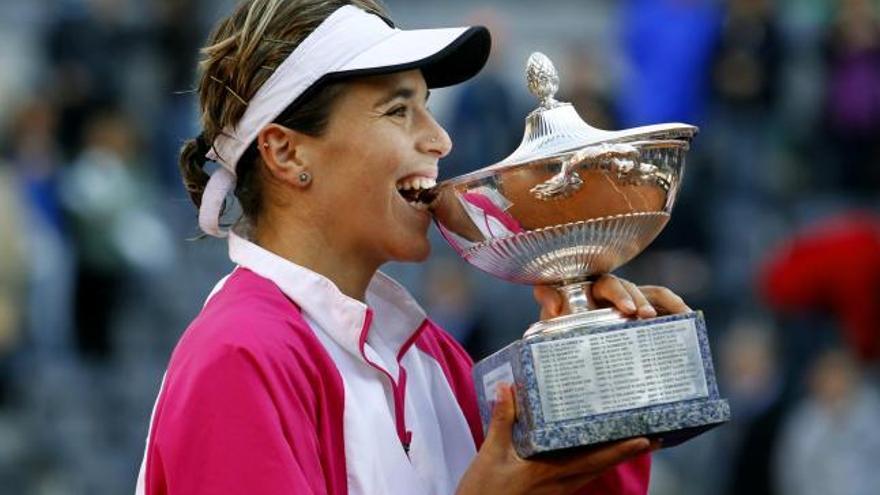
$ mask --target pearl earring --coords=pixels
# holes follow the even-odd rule
[[[306,172],[301,172],[298,177],[299,182],[303,186],[307,185],[311,182],[312,178],[310,173]]]

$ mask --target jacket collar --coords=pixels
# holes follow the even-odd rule
[[[415,339],[426,318],[424,311],[406,290],[394,280],[381,272],[377,272],[369,284],[366,295],[367,304],[343,294],[330,279],[281,257],[242,237],[234,232],[229,233],[229,256],[234,263],[274,282],[288,298],[298,305],[303,313],[337,344],[359,359],[380,365],[393,374],[397,375],[397,361]],[[362,350],[361,342],[367,343]]]

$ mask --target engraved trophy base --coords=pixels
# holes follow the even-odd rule
[[[730,409],[727,401],[720,397],[712,363],[704,319],[701,311],[642,320],[624,320],[607,317],[585,323],[572,322],[584,314],[563,316],[565,330],[535,332],[475,364],[474,375],[484,430],[488,424],[497,385],[504,382],[515,384],[517,416],[513,434],[517,451],[523,457],[639,436],[663,439],[662,447],[673,446],[730,420]]]

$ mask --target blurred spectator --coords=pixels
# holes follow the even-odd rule
[[[154,32],[156,53],[164,63],[160,65],[161,75],[158,89],[161,94],[161,109],[158,117],[162,125],[155,126],[154,145],[154,156],[157,162],[157,175],[162,185],[171,190],[183,191],[176,161],[183,142],[198,133],[197,106],[192,88],[194,83],[199,48],[204,34],[198,23],[198,2],[194,0],[160,0],[157,5],[157,25]]]
[[[729,400],[734,416],[726,434],[730,443],[724,448],[726,460],[723,465],[728,466],[727,480],[725,494],[769,495],[777,493],[774,482],[773,461],[778,442],[777,433],[787,408],[783,385],[783,368],[773,335],[768,327],[760,321],[739,320],[722,337],[719,356],[721,388]]]
[[[8,155],[11,162],[15,164],[23,186],[35,209],[40,220],[50,228],[59,233],[64,230],[64,221],[57,193],[58,165],[59,159],[55,138],[57,127],[57,116],[55,110],[47,100],[41,95],[25,101],[14,115],[9,133]]]
[[[712,0],[628,0],[623,3],[620,21],[623,38],[622,44],[628,67],[621,84],[618,102],[619,119],[624,127],[678,121],[698,124],[703,117],[712,51],[717,39],[721,17],[719,2]]]
[[[507,80],[499,73],[504,55],[503,44],[505,29],[501,13],[487,8],[471,14],[465,22],[472,24],[482,24],[489,27],[493,36],[493,50],[488,63],[476,77],[462,86],[453,102],[450,124],[446,127],[454,144],[451,153],[443,162],[439,172],[445,177],[454,177],[483,167],[501,160],[515,149],[522,137],[524,114],[519,114]]]
[[[864,213],[831,218],[815,225],[796,235],[785,244],[767,257],[760,281],[764,293],[772,306],[788,312],[828,311],[838,320],[846,341],[855,355],[867,361],[880,359],[880,327],[877,323],[877,316],[880,312],[880,219],[875,215]]]
[[[880,191],[880,22],[875,5],[871,0],[839,0],[837,12],[828,37],[826,49],[828,77],[826,99],[827,129],[833,144],[838,164],[837,173],[830,174],[831,184],[839,188],[875,197]]]
[[[561,77],[562,86],[556,99],[571,103],[583,119],[592,126],[600,129],[615,130],[619,128],[614,116],[607,72],[603,71],[595,57],[586,48],[586,43],[571,43],[568,47],[562,67],[565,72]]]
[[[8,165],[0,160],[0,233],[0,307],[0,406],[4,405],[9,398],[11,357],[19,342],[21,329],[23,298],[27,266],[25,262],[23,227],[20,222],[21,218],[21,200],[15,179],[11,173]]]
[[[26,245],[29,270],[25,324],[30,346],[37,359],[59,359],[70,350],[72,327],[72,264],[69,256],[70,246],[59,195],[60,158],[55,138],[57,123],[57,112],[41,94],[25,101],[15,114],[9,134],[10,138],[7,154],[23,196],[22,235]]]
[[[877,460],[880,456],[880,431],[877,427],[878,412],[880,408],[880,396],[864,379],[856,362],[844,350],[829,350],[822,354],[812,367],[808,379],[808,396],[794,408],[782,427],[780,447],[777,451],[775,465],[780,495],[822,495],[835,494],[858,495],[875,495],[880,485],[880,472],[877,468]]]
[[[77,342],[84,355],[105,359],[109,354],[111,316],[122,300],[125,279],[140,270],[158,270],[168,265],[173,255],[166,227],[153,215],[152,190],[137,162],[139,146],[132,125],[126,117],[116,111],[110,110],[92,116],[86,128],[83,151],[77,157],[64,179],[62,194],[65,206],[71,216],[77,252],[76,309]]]
[[[731,421],[713,431],[689,441],[686,446],[660,451],[656,456],[659,479],[655,484],[653,468],[650,494],[657,495],[727,494],[746,495],[767,495],[776,493],[773,457],[778,445],[778,428],[789,406],[784,377],[785,364],[781,359],[774,328],[766,321],[745,311],[726,329],[716,323],[715,312],[708,314],[710,335],[718,337],[713,348],[719,388],[722,396],[729,400],[731,411]]]
[[[198,0],[158,0],[156,4],[157,18],[153,34],[158,55],[165,62],[162,67],[163,73],[160,85],[162,91],[181,91],[191,89],[194,83],[199,49],[204,35],[199,28]]]
[[[727,10],[712,64],[711,80],[713,111],[709,126],[713,132],[706,138],[713,144],[712,159],[716,167],[717,187],[727,194],[751,194],[764,201],[771,191],[770,181],[778,174],[769,162],[773,157],[772,143],[773,115],[777,105],[782,67],[782,43],[774,6],[770,0],[734,0],[727,3]]]
[[[124,26],[123,20],[126,4],[120,0],[72,0],[59,2],[59,9],[46,33],[45,49],[50,68],[51,87],[55,92],[60,118],[58,138],[66,159],[72,157],[81,146],[82,132],[90,116],[102,106],[118,101],[122,92],[122,79],[133,33]]]
[[[705,185],[711,185],[698,202],[709,207],[709,214],[702,214],[710,224],[707,229],[711,244],[709,251],[716,294],[723,298],[739,298],[750,292],[752,273],[743,266],[752,266],[760,260],[766,245],[778,231],[780,222],[774,199],[778,194],[783,165],[777,158],[777,149],[780,145],[775,122],[783,60],[782,43],[775,4],[769,0],[733,0],[727,3],[719,37],[712,56],[710,114],[705,126],[705,154],[697,158]]]
[[[776,102],[781,68],[782,48],[774,4],[769,0],[733,0],[727,3],[727,11],[714,58],[712,74],[712,86],[716,99],[726,104],[729,110],[741,110],[746,108],[752,112],[773,109]]]

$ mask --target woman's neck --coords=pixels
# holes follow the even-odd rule
[[[315,272],[329,279],[346,295],[354,299],[365,302],[366,289],[378,268],[379,263],[371,263],[345,249],[340,248],[339,244],[325,238],[320,229],[297,228],[292,230],[288,228],[280,229],[262,225],[253,232],[253,242],[281,257]],[[296,231],[295,235],[289,234]]]

